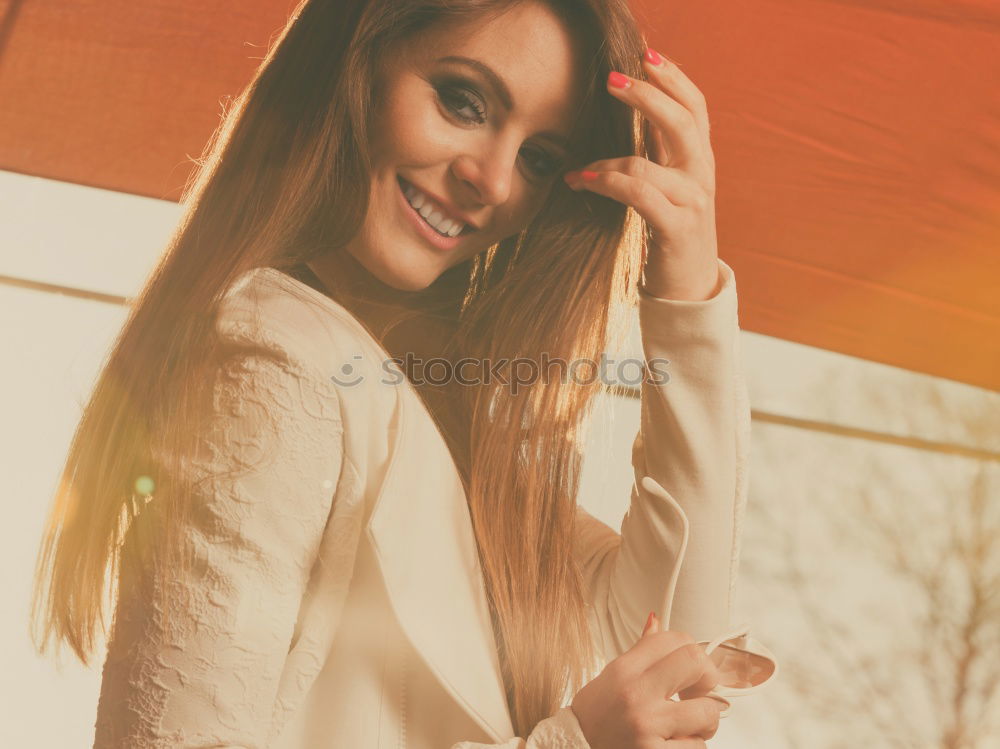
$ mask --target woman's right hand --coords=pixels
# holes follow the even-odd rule
[[[693,749],[706,746],[705,741],[715,735],[724,704],[706,695],[718,683],[720,675],[716,666],[689,634],[675,631],[660,631],[655,615],[651,613],[641,637],[633,647],[607,664],[600,674],[576,694],[570,706],[591,749]],[[669,699],[679,693],[680,701]]]

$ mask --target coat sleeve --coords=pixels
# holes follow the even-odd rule
[[[640,291],[639,319],[645,358],[670,360],[665,366],[649,364],[653,374],[667,372],[661,383],[644,382],[641,393],[641,426],[633,445],[632,460],[635,478],[629,507],[619,534],[579,507],[574,547],[587,587],[594,638],[608,661],[626,652],[638,639],[650,609],[657,612],[670,629],[685,631],[701,641],[729,631],[739,549],[739,523],[745,508],[749,413],[739,348],[735,277],[731,267],[719,260],[723,285],[712,299],[697,302],[660,299]],[[501,744],[459,743],[450,749],[590,749],[571,708],[567,706],[537,724],[528,737],[515,737]]]
[[[634,484],[620,534],[578,507],[575,547],[592,606],[591,623],[595,639],[608,662],[626,651],[638,640],[649,611],[656,611],[665,628],[686,632],[699,641],[712,639],[731,630],[741,527],[747,496],[746,464],[748,459],[750,411],[742,369],[735,278],[732,268],[719,259],[722,286],[713,297],[701,302],[655,298],[640,289],[639,318],[643,350],[650,372],[641,388],[641,425],[632,450]]]
[[[197,481],[194,511],[184,530],[183,542],[195,561],[191,575],[171,579],[163,609],[148,585],[120,591],[115,625],[105,662],[96,720],[95,749],[165,747],[237,747],[263,749],[267,744],[280,677],[292,640],[301,601],[328,517],[342,466],[343,430],[336,387],[290,359],[255,353],[236,356],[220,366],[213,390],[210,426],[199,438],[197,454],[185,457],[185,481]],[[142,511],[154,523],[160,506],[155,495]]]

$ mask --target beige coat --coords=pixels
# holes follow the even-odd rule
[[[386,384],[385,352],[345,307],[275,269],[257,269],[240,278],[227,297],[217,328],[223,336],[258,347],[226,367],[216,389],[216,425],[190,470],[205,480],[204,510],[196,515],[187,537],[200,563],[193,578],[177,580],[170,594],[170,623],[149,599],[121,594],[118,628],[110,644],[97,714],[95,747],[235,747],[289,749],[467,749],[488,746],[586,749],[587,744],[569,707],[542,721],[528,737],[515,737],[504,695],[469,513],[459,475],[441,434],[411,384]],[[592,631],[607,659],[615,658],[636,642],[650,609],[671,627],[707,641],[732,626],[741,516],[745,507],[749,409],[741,373],[735,279],[731,267],[719,261],[726,284],[710,301],[688,302],[640,296],[640,320],[645,356],[669,359],[667,384],[643,384],[641,429],[632,449],[636,477],[621,535],[580,509],[576,549],[588,583]],[[156,512],[156,495],[143,512]]]

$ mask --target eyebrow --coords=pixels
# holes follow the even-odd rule
[[[508,87],[505,82],[494,70],[484,63],[476,59],[463,56],[445,56],[437,59],[437,63],[447,63],[463,65],[472,69],[479,73],[494,90],[502,105],[509,111],[514,108],[513,98]],[[557,132],[551,131],[543,131],[537,135],[549,140],[567,150],[569,149],[569,141],[568,137]]]

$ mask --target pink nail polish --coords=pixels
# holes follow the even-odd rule
[[[598,172],[594,171],[586,170],[580,171],[580,177],[584,180],[588,181],[596,179],[598,176]]]
[[[611,86],[624,89],[629,87],[631,83],[628,77],[616,71],[612,71],[608,77],[608,82]]]
[[[662,57],[657,51],[652,48],[647,48],[645,52],[645,59],[650,63],[654,65],[660,65],[662,62]]]

